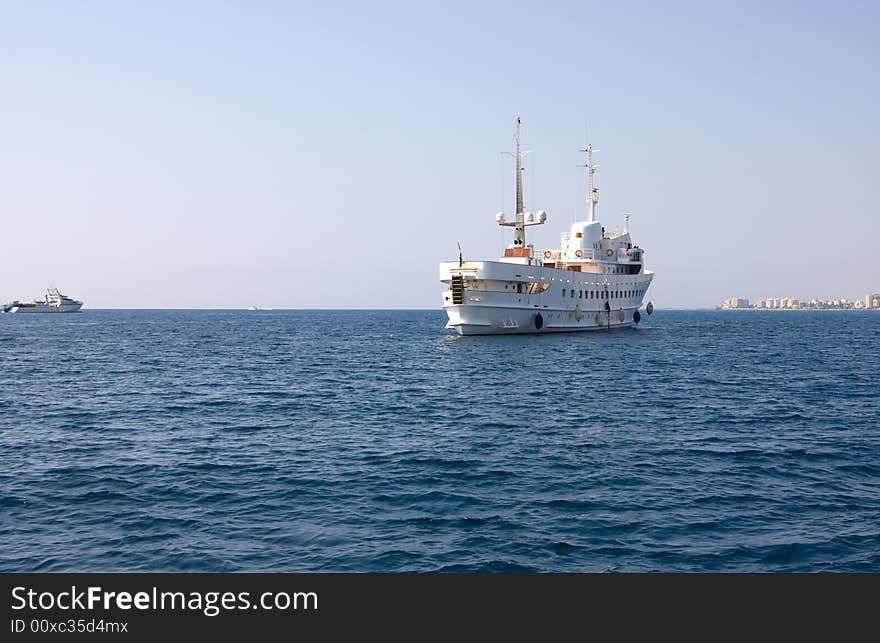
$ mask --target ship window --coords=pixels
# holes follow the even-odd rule
[[[571,289],[571,297],[574,298],[575,294],[575,290],[573,289]]]
[[[578,292],[578,298],[583,298],[583,292],[584,291],[580,290]]]

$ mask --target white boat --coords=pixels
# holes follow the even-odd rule
[[[57,288],[49,288],[45,297],[43,300],[33,300],[29,302],[13,302],[9,309],[9,312],[16,313],[57,313],[76,312],[81,309],[83,302],[75,300],[60,293]]]
[[[607,232],[597,219],[598,190],[594,185],[595,166],[592,145],[585,147],[588,183],[586,220],[574,222],[568,232],[562,233],[560,247],[536,249],[526,242],[525,228],[546,223],[546,212],[528,213],[523,209],[522,162],[520,139],[520,119],[516,118],[516,212],[514,222],[507,221],[503,212],[496,214],[496,222],[501,226],[514,228],[514,239],[499,259],[464,261],[460,249],[458,260],[439,263],[440,281],[449,286],[443,293],[443,308],[448,316],[447,329],[455,329],[460,335],[503,334],[596,330],[632,326],[641,320],[640,310],[655,273],[644,268],[645,251],[632,243],[629,231],[629,215],[625,215],[623,230]],[[654,306],[649,302],[645,310],[650,314]]]

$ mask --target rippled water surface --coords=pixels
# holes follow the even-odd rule
[[[517,337],[459,337],[445,332],[440,311],[88,311],[69,315],[0,315],[0,571],[880,571],[880,312],[657,312],[635,330]]]

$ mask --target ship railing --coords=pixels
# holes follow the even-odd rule
[[[543,249],[535,252],[535,258],[538,259],[541,264],[546,263],[553,263],[557,262],[561,259],[562,255],[561,251],[548,249]]]
[[[553,263],[561,261],[591,261],[595,259],[595,251],[592,249],[583,249],[581,258],[574,255],[568,255],[560,250],[548,250],[536,251],[535,256],[540,259],[543,263]]]

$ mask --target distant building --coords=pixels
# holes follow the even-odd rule
[[[779,308],[779,299],[777,298],[767,298],[766,301],[766,308],[771,309],[775,309]]]
[[[754,306],[757,309],[762,309],[766,307],[766,302],[764,298],[757,300]]]
[[[732,309],[744,309],[750,307],[748,298],[734,297],[723,301],[720,307],[725,310]]]
[[[865,303],[864,301],[865,308],[872,309],[880,308],[880,293],[872,293],[865,296]]]

